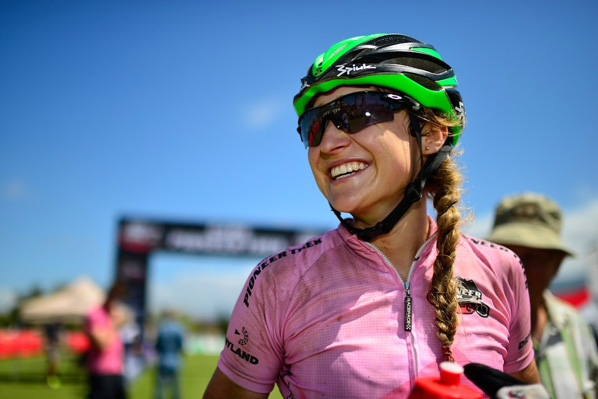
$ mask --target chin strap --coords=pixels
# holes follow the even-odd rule
[[[424,164],[423,157],[421,128],[419,118],[410,111],[409,115],[412,128],[412,134],[416,137],[418,146],[420,151],[420,158],[421,164],[420,171],[414,181],[406,186],[403,198],[390,214],[374,226],[363,229],[356,228],[349,220],[343,218],[340,212],[335,209],[330,205],[332,210],[343,226],[345,226],[350,233],[354,234],[360,239],[364,241],[370,241],[379,236],[388,233],[415,202],[419,201],[422,197],[422,192],[428,178],[434,174],[449,154],[452,147],[450,143],[451,138],[449,137],[438,152],[430,155]]]

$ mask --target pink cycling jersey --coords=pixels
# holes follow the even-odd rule
[[[303,246],[290,248],[261,262],[250,275],[234,307],[218,368],[242,388],[261,393],[270,392],[276,382],[284,398],[407,398],[416,378],[426,376],[439,376],[438,365],[443,359],[440,340],[436,335],[435,310],[427,298],[436,255],[435,224],[430,218],[430,237],[417,254],[407,281],[403,282],[394,268],[374,246],[358,239],[341,226],[309,241]],[[504,247],[463,235],[458,243],[454,274],[460,286],[458,297],[460,307],[459,324],[452,350],[456,362],[462,365],[472,362],[478,362],[508,373],[520,371],[533,360],[527,286],[520,260]],[[412,299],[412,312],[406,317],[405,299],[408,295]],[[406,329],[406,320],[411,322],[411,330]],[[464,384],[475,386],[464,377]]]
[[[86,357],[86,365],[90,374],[99,375],[118,375],[122,374],[123,368],[124,346],[120,338],[117,333],[107,348],[101,351],[92,345]],[[109,314],[106,309],[102,307],[98,307],[90,312],[86,318],[84,329],[90,335],[94,329],[112,329],[114,328]]]

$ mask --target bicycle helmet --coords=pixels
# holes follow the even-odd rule
[[[463,119],[465,112],[460,94],[456,89],[458,84],[453,69],[443,60],[433,46],[408,36],[396,34],[371,34],[373,35],[355,37],[344,40],[332,46],[324,53],[318,56],[308,70],[306,75],[301,81],[302,85],[300,91],[294,98],[294,107],[299,117],[305,112],[307,107],[317,94],[328,92],[342,85],[370,85],[384,87],[399,91],[414,99],[425,107],[437,110],[449,119]],[[453,146],[457,143],[463,127],[459,125],[450,128]]]
[[[299,92],[294,98],[294,108],[300,118],[318,94],[329,92],[340,86],[378,86],[400,92],[414,100],[416,105],[407,110],[411,121],[412,134],[416,137],[420,152],[421,168],[417,178],[406,187],[403,199],[387,217],[372,227],[361,229],[355,227],[330,205],[332,210],[340,221],[349,231],[365,241],[370,241],[377,236],[388,233],[413,204],[421,199],[426,180],[435,173],[460,137],[465,119],[465,111],[460,93],[456,89],[458,84],[453,70],[441,57],[433,46],[405,35],[381,33],[350,38],[335,44],[324,53],[318,56],[309,68],[305,77],[301,79],[301,87]],[[458,121],[457,126],[448,127],[450,134],[444,145],[437,153],[430,155],[424,164],[421,148],[421,127],[419,118],[421,106],[434,110],[450,120]]]

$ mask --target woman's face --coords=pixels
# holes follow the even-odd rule
[[[402,197],[405,187],[414,179],[418,169],[414,160],[420,160],[415,139],[408,133],[409,117],[405,111],[396,112],[393,121],[372,125],[355,134],[349,134],[335,127],[333,123],[328,123],[320,145],[308,148],[308,156],[311,169],[319,189],[335,209],[342,212],[351,213],[355,219],[358,227],[370,226],[383,219],[398,203]],[[335,91],[319,96],[313,106],[319,107],[350,93],[373,89],[353,87],[341,87]]]

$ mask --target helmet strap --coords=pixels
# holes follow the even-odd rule
[[[404,196],[397,206],[381,221],[374,226],[362,229],[354,227],[351,221],[343,218],[340,212],[335,209],[330,205],[331,209],[341,223],[351,234],[355,234],[358,238],[364,241],[370,241],[379,236],[390,232],[392,229],[415,202],[419,201],[422,197],[422,193],[428,178],[434,174],[451,151],[451,138],[449,137],[437,153],[429,155],[425,163],[423,159],[421,126],[419,118],[413,113],[409,111],[412,133],[416,138],[420,154],[420,160],[421,166],[418,175],[405,189]]]

